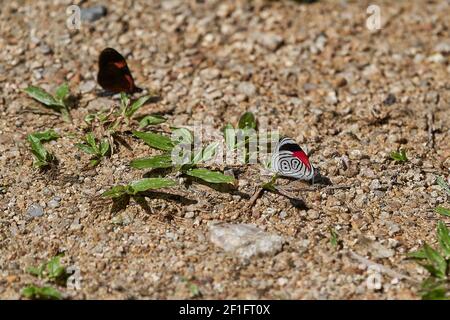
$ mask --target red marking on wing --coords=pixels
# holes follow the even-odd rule
[[[127,74],[125,74],[125,77],[129,85],[129,90],[132,91],[133,91],[134,87],[134,82],[131,76]]]
[[[120,69],[126,67],[126,65],[127,65],[125,61],[117,61],[119,62],[114,62],[114,65]]]
[[[311,166],[307,155],[302,151],[295,151],[294,153],[293,151],[293,156],[299,159],[304,164],[308,167],[309,170],[311,170]]]

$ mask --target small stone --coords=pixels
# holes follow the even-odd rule
[[[52,53],[52,49],[45,43],[41,43],[39,47],[40,51],[45,55]]]
[[[200,72],[200,76],[205,79],[208,80],[212,80],[217,79],[220,75],[220,70],[219,70],[215,68],[209,68],[205,69]]]
[[[82,93],[86,93],[90,92],[94,90],[96,86],[96,82],[91,80],[90,81],[82,82],[79,87],[80,92]]]
[[[281,211],[279,214],[280,219],[284,219],[288,216],[287,215],[286,211]]]
[[[103,17],[107,14],[107,9],[105,6],[99,5],[100,6],[95,6],[87,8],[82,8],[80,14],[81,12],[81,20],[84,21],[93,22]]]
[[[221,223],[219,224],[214,224],[209,227],[209,237],[210,241],[227,252],[236,254],[242,258],[247,259],[257,256],[266,255],[272,256],[281,251],[284,242],[283,238],[277,235],[266,232],[251,224],[235,224]]]
[[[346,78],[342,76],[338,76],[333,83],[334,88],[340,88],[345,86],[346,84],[347,86],[347,80]]]
[[[446,62],[446,58],[440,53],[437,53],[432,55],[427,58],[427,61],[434,63],[444,64]]]
[[[441,53],[446,54],[450,53],[450,42],[442,42],[438,44],[437,44],[435,48],[435,51]]]
[[[390,93],[383,102],[384,105],[388,106],[393,105],[396,101],[396,96],[394,94]]]
[[[272,51],[275,51],[282,46],[284,42],[283,38],[279,35],[271,33],[256,33],[255,32],[254,37],[257,43],[268,49]]]
[[[195,213],[192,211],[188,211],[190,212],[186,212],[185,217],[185,218],[190,219],[194,218],[195,217]]]
[[[284,286],[288,283],[288,279],[283,277],[282,277],[277,280],[277,284],[280,286]]]
[[[318,219],[320,215],[319,216],[319,212],[313,209],[309,209],[311,210],[308,210],[307,215],[309,219],[313,220]]]
[[[380,181],[378,179],[374,179],[374,181],[373,179],[370,185],[370,189],[373,190],[379,190],[381,187]]]
[[[333,91],[328,92],[326,99],[326,102],[330,104],[335,105],[338,103],[338,98],[336,93],[337,92],[333,90]]]
[[[48,207],[52,208],[56,208],[60,206],[60,204],[61,198],[59,197],[54,197],[53,199],[48,202]]]
[[[352,150],[351,150],[349,154],[349,158],[352,160],[358,160],[362,159],[362,152],[360,150],[356,149]]]
[[[250,97],[254,96],[256,92],[256,88],[252,83],[248,82],[241,82],[238,86],[237,90],[241,93],[248,97]]]
[[[44,213],[43,207],[38,204],[34,203],[30,205],[27,210],[27,214],[32,217],[39,217],[43,215]]]

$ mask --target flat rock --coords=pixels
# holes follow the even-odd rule
[[[281,251],[284,242],[283,238],[277,235],[266,232],[251,224],[237,224],[221,223],[209,226],[209,240],[217,246],[230,253],[236,254],[242,258],[247,259],[257,256],[267,255],[272,256]]]
[[[80,13],[81,15],[81,20],[84,21],[93,22],[103,17],[107,14],[107,9],[105,6],[99,5],[100,6],[95,6],[87,8],[82,8]]]
[[[44,214],[44,210],[43,209],[39,204],[34,203],[30,205],[27,210],[27,214],[32,217],[39,217],[43,215]]]

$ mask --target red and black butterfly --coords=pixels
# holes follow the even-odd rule
[[[303,180],[311,180],[315,175],[315,169],[310,162],[307,155],[297,143],[289,138],[283,138],[277,144],[271,158],[271,166],[273,171],[283,176],[291,177]]]
[[[99,70],[97,78],[97,81],[103,89],[109,92],[116,93],[124,92],[130,94],[137,92],[141,92],[143,90],[135,85],[134,81],[126,62],[123,56],[114,49],[110,48],[106,48],[100,53],[99,60]]]

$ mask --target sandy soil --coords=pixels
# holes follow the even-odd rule
[[[191,287],[196,284],[203,298],[290,299],[417,299],[420,282],[427,274],[404,254],[420,247],[424,241],[435,244],[435,227],[439,218],[432,209],[449,201],[434,181],[437,174],[449,179],[450,160],[449,1],[379,1],[383,26],[378,32],[370,32],[366,27],[368,1],[320,1],[309,4],[285,1],[104,1],[109,13],[95,22],[82,22],[81,30],[70,31],[66,26],[68,1],[37,1],[5,1],[0,14],[0,188],[0,298],[20,299],[20,291],[26,284],[41,282],[25,271],[63,251],[65,264],[79,269],[82,278],[80,290],[58,287],[67,298],[162,299],[198,297]],[[236,123],[241,113],[249,111],[310,149],[311,160],[332,183],[349,187],[297,193],[307,207],[299,206],[280,194],[264,193],[251,209],[243,210],[257,186],[264,181],[257,166],[232,168],[239,182],[235,191],[228,192],[198,183],[177,186],[147,200],[149,211],[134,203],[118,213],[111,212],[109,203],[97,197],[111,186],[141,178],[144,172],[129,167],[130,159],[157,154],[140,140],[125,136],[132,149],[121,148],[94,169],[85,169],[89,157],[76,148],[85,115],[118,102],[96,94],[97,57],[104,47],[113,47],[126,56],[138,86],[158,92],[162,100],[145,106],[139,113],[162,113],[171,125],[188,125],[201,120],[219,129],[226,122]],[[244,261],[209,242],[208,225],[218,221],[253,224],[286,240],[280,252]],[[38,85],[51,91],[66,80],[79,100],[72,112],[74,124],[64,123],[59,116],[29,112],[40,106],[21,91],[29,85]],[[46,146],[60,162],[53,170],[41,172],[34,168],[26,134],[53,128],[63,136]],[[374,272],[369,262],[377,263],[402,276],[382,271],[380,289],[367,288],[367,280]],[[401,165],[392,161],[388,155],[399,148],[405,149],[410,161]],[[38,204],[45,210],[41,217],[31,217],[27,212],[32,204]],[[339,247],[330,245],[330,227],[338,233]],[[102,2],[86,1],[80,7],[89,7]]]

